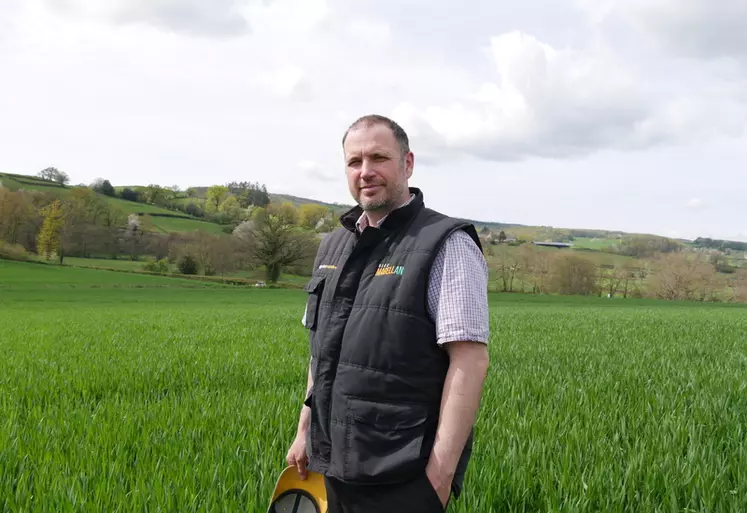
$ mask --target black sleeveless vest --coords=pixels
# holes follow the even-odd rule
[[[482,249],[474,226],[425,208],[421,190],[410,188],[415,197],[409,204],[390,213],[378,229],[369,226],[359,235],[354,226],[362,211],[358,206],[341,217],[342,226],[323,239],[315,260],[313,274],[305,289],[309,293],[305,324],[310,332],[313,386],[305,404],[311,408],[311,421],[307,436],[309,469],[346,482],[362,484],[383,484],[413,479],[423,473],[432,449],[439,417],[442,391],[449,363],[448,354],[437,345],[435,326],[427,311],[428,276],[435,257],[446,238],[455,230],[464,229]],[[459,495],[471,449],[472,435],[462,454],[452,487],[455,496]]]

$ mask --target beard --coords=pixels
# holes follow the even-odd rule
[[[406,185],[399,183],[387,184],[383,186],[384,188],[379,197],[369,198],[365,198],[363,194],[359,194],[358,203],[364,211],[390,211],[399,206],[397,203],[401,200]]]

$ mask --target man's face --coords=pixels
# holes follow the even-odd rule
[[[400,147],[390,129],[385,125],[377,123],[372,125],[362,125],[349,132],[344,145],[344,153],[349,189],[353,197],[364,210],[388,212],[407,200],[409,192],[408,181],[412,174],[414,158],[411,151],[403,156]]]

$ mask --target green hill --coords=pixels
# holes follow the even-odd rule
[[[343,211],[351,208],[352,205],[341,204],[337,203],[328,203],[308,198],[295,196],[286,194],[279,194],[269,193],[269,195],[271,202],[289,202],[293,204],[297,207],[303,204],[311,204],[320,205],[337,211],[338,210]]]
[[[143,203],[130,201],[99,194],[99,196],[112,206],[117,208],[127,215],[134,214],[150,216],[154,230],[162,233],[175,232],[186,232],[203,230],[209,233],[217,234],[222,233],[223,229],[220,225],[187,215],[181,212]],[[42,179],[38,177],[5,173],[0,173],[0,184],[11,190],[27,190],[53,194],[62,197],[70,193],[74,186],[64,186],[51,181]]]
[[[569,242],[577,249],[607,251],[618,245],[624,240],[635,236],[660,237],[652,234],[638,234],[619,231],[577,228],[565,228],[549,226],[534,226],[515,223],[506,223],[465,218],[464,220],[473,223],[483,237],[496,238],[502,230],[507,238],[521,241],[552,242]],[[152,225],[158,232],[185,232],[202,230],[215,234],[224,233],[224,225],[187,214],[175,208],[173,210],[149,204],[101,195],[111,204],[127,214],[149,215],[152,221]],[[25,189],[61,195],[68,194],[71,188],[39,177],[6,173],[0,173],[0,184],[12,190]],[[292,195],[267,192],[271,202],[278,203],[289,202],[297,207],[304,204],[320,205],[331,210],[337,215],[350,208],[350,204],[324,202],[311,198]],[[204,202],[209,187],[205,186],[190,187],[190,197],[184,190],[170,195],[169,202],[180,207],[184,207],[191,203],[204,210]],[[118,195],[125,187],[143,194],[148,188],[141,185],[115,186]],[[702,247],[695,241],[677,239],[687,247]],[[200,217],[199,212],[189,211]]]

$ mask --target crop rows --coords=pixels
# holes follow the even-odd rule
[[[305,383],[306,337],[299,320],[304,297],[299,291],[247,291],[218,288],[164,289],[160,288],[69,290],[65,287],[0,287],[0,511],[225,511],[264,512],[294,430]],[[508,298],[492,302],[491,364],[464,494],[449,510],[457,512],[550,511],[577,512],[747,512],[747,309],[666,305],[610,306],[603,302],[517,301]]]

